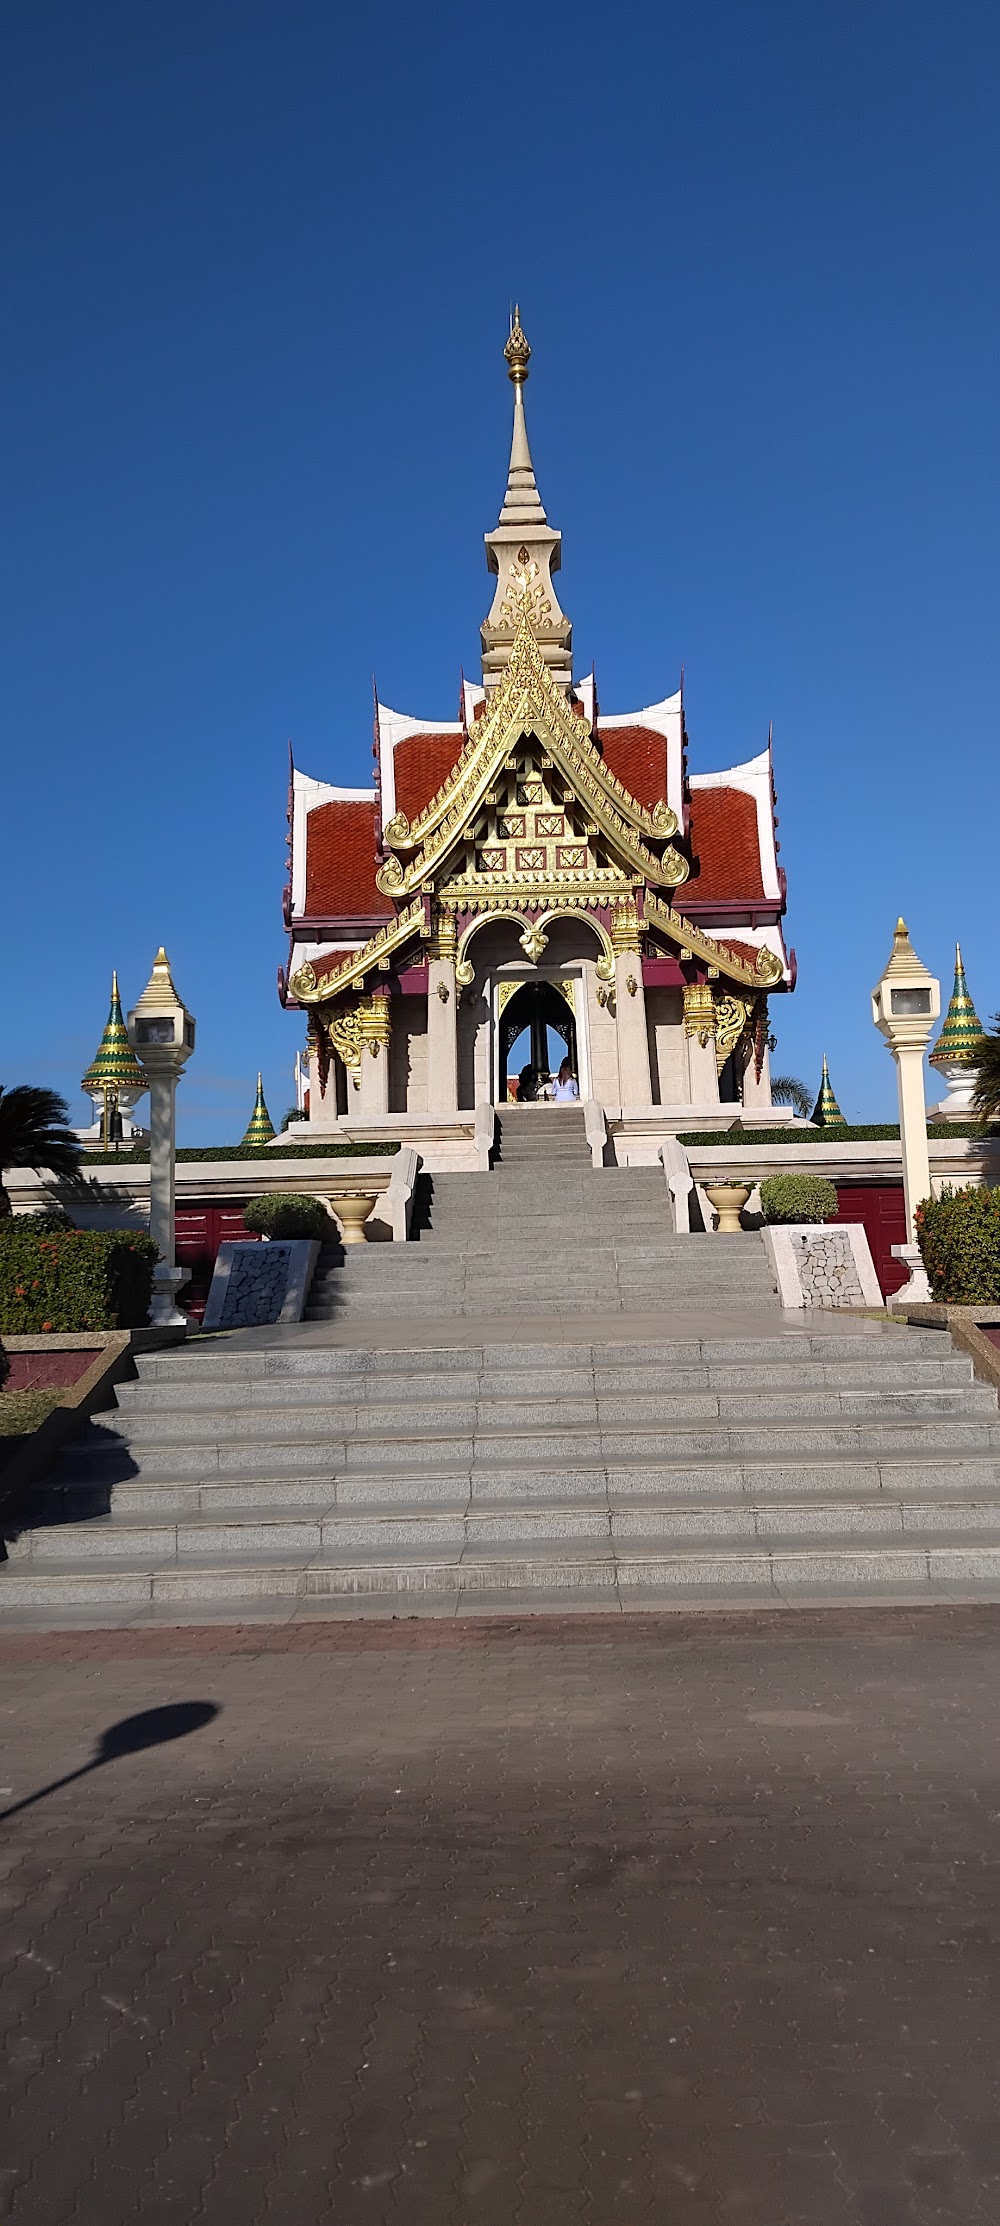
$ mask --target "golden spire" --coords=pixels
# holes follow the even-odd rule
[[[531,350],[520,323],[519,305],[515,305],[510,325],[509,337],[504,349],[504,354],[509,368],[507,374],[516,387],[521,387],[529,375],[528,368]]]
[[[271,1142],[276,1134],[264,1098],[262,1082],[262,1074],[258,1070],[256,1100],[249,1124],[241,1141],[244,1146],[263,1146]]]

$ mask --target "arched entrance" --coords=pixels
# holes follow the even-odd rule
[[[563,988],[553,982],[542,980],[513,985],[499,1016],[500,1086],[504,1095],[511,1049],[519,1036],[527,1029],[530,1043],[529,1062],[543,1074],[550,1069],[548,1030],[553,1030],[564,1047],[576,1076],[579,1072],[575,1021],[572,1006]]]

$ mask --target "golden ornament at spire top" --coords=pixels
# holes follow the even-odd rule
[[[519,305],[515,305],[510,327],[509,337],[504,349],[505,358],[508,364],[508,376],[516,386],[522,386],[528,375],[528,367],[531,350],[520,324]]]

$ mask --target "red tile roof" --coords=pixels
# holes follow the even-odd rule
[[[451,773],[464,746],[464,736],[460,734],[438,734],[422,733],[410,736],[397,744],[393,758],[396,806],[412,822],[427,806]]]
[[[763,898],[764,890],[760,858],[756,802],[752,796],[733,788],[695,788],[690,796],[690,824],[691,874],[684,888],[693,897],[727,900]]]
[[[648,809],[667,798],[667,741],[661,733],[639,726],[616,728],[599,724],[597,737],[608,769],[641,805]]]
[[[376,804],[370,801],[336,799],[315,807],[306,817],[306,884],[305,913],[312,917],[393,916],[392,902],[376,888]]]

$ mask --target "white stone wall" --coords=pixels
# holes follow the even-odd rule
[[[676,1105],[687,1102],[688,1070],[683,1024],[683,1002],[681,989],[665,987],[650,987],[645,990],[652,1095],[654,1104]]]
[[[424,1112],[427,1107],[427,1006],[424,997],[402,996],[392,1000],[389,1060],[389,1110],[393,1112]]]

